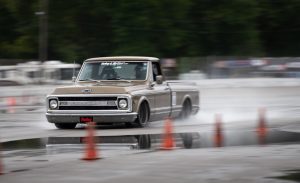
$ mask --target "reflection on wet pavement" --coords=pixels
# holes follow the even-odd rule
[[[39,138],[35,139],[27,139],[23,140],[11,141],[3,143],[2,142],[2,146],[3,150],[7,150],[24,149],[41,149],[45,147],[45,144],[46,138]]]
[[[300,182],[300,169],[296,170],[290,170],[284,171],[284,174],[286,175],[275,177],[271,177],[269,178],[284,180],[288,180],[298,182]]]
[[[2,143],[2,151],[10,151],[12,152],[6,155],[12,156],[19,155],[27,156],[43,154],[52,154],[65,153],[77,151],[81,151],[84,149],[85,141],[85,137],[47,137],[49,138],[19,140]],[[142,135],[112,136],[101,136],[95,137],[95,144],[102,150],[151,150],[155,150],[160,148],[163,136],[162,134],[144,134]],[[191,133],[177,133],[173,134],[176,148],[182,148],[186,149],[197,148],[203,148],[214,147],[214,132],[195,132]],[[224,131],[224,141],[223,143],[224,147],[237,146],[258,145],[260,141],[257,136],[255,131]],[[276,130],[272,130],[267,133],[264,142],[266,144],[289,144],[297,142],[300,142],[300,133],[286,132]]]

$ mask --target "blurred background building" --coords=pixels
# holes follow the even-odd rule
[[[194,57],[188,58],[168,58],[166,59],[162,58],[161,61],[167,79],[172,80],[178,79],[183,80],[198,80],[205,79],[228,78],[255,78],[259,77],[278,78],[300,78],[300,57],[276,57],[246,58],[210,57]],[[4,65],[0,66],[0,86],[32,84],[71,84],[72,75],[77,75],[81,66],[80,64],[66,63],[56,60],[42,62],[36,61],[21,62],[15,65]]]
[[[161,58],[168,79],[209,78],[283,77],[299,77],[300,21],[297,17],[300,6],[300,1],[290,0],[233,0],[229,1],[183,0],[170,1],[162,0],[152,0],[130,1],[116,0],[112,1],[98,0],[83,1],[79,0],[66,0],[62,1],[48,0],[0,0],[0,63],[2,80],[9,78],[19,78],[18,83],[50,83],[67,77],[69,72],[66,63],[72,64],[75,60],[79,65],[87,58],[102,56],[125,55],[131,55],[152,56]],[[61,60],[62,62],[54,62],[50,60]]]

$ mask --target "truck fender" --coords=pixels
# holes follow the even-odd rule
[[[150,114],[151,112],[151,110],[149,101],[146,96],[142,96],[139,101],[137,107],[137,112],[139,110],[140,106],[142,103],[143,102],[145,102],[143,101],[147,102],[149,109]]]
[[[191,103],[192,106],[192,101],[190,95],[189,96],[188,94],[184,96],[181,102],[181,106],[183,106],[184,102],[187,100],[189,100]]]

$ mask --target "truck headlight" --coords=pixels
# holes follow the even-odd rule
[[[118,103],[119,108],[124,109],[126,109],[128,107],[128,103],[126,99],[120,99]]]
[[[49,101],[49,105],[50,109],[57,109],[58,107],[58,101],[56,99],[52,99]]]

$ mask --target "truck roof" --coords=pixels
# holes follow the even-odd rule
[[[150,57],[136,56],[114,56],[112,57],[98,57],[92,58],[85,60],[85,62],[94,61],[158,61],[159,59],[154,57]]]

